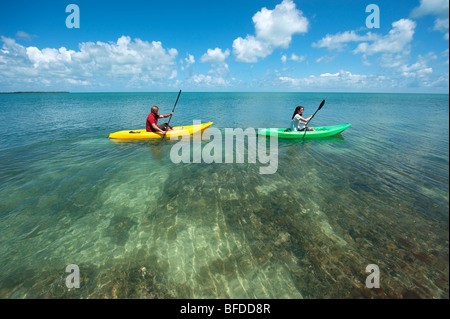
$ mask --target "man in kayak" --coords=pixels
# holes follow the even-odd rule
[[[169,126],[167,122],[159,126],[157,124],[158,119],[170,117],[173,113],[172,111],[170,114],[162,115],[158,115],[158,110],[160,109],[156,106],[152,106],[151,111],[151,112],[148,116],[146,122],[146,131],[149,132],[159,132],[164,133],[164,131],[169,131],[173,130],[173,127]]]
[[[304,110],[304,106],[297,106],[294,113],[292,117],[291,128],[292,131],[306,131],[304,130],[311,131],[316,131],[311,127],[309,128],[306,126],[308,123],[313,117],[314,116],[311,116],[307,118],[303,118],[302,115]]]

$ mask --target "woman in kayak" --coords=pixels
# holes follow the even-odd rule
[[[292,117],[291,128],[292,131],[304,131],[306,130],[311,131],[315,131],[314,128],[310,127],[309,128],[306,126],[313,116],[311,116],[307,118],[303,118],[302,115],[304,110],[304,106],[297,106],[294,113]]]
[[[159,126],[157,124],[158,119],[170,117],[173,113],[172,111],[170,114],[162,115],[158,115],[158,110],[160,109],[156,106],[152,106],[151,111],[151,112],[148,116],[146,122],[146,131],[149,132],[159,132],[164,133],[164,131],[169,131],[173,130],[173,126],[172,128],[167,122]]]

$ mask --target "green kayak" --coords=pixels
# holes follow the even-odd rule
[[[315,131],[306,131],[306,135],[304,131],[291,131],[290,129],[282,128],[269,128],[257,130],[259,135],[273,136],[277,135],[280,138],[287,138],[300,139],[304,137],[307,138],[317,138],[333,136],[342,132],[346,129],[352,125],[348,123],[346,124],[330,126],[313,127]]]

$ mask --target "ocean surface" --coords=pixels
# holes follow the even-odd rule
[[[338,136],[314,140],[278,140],[278,165],[275,174],[260,174],[261,163],[173,163],[170,153],[176,141],[121,142],[108,140],[108,134],[120,130],[143,129],[151,106],[159,105],[161,114],[170,113],[178,93],[1,94],[0,102],[0,298],[400,298],[449,298],[449,95],[419,94],[266,93],[182,93],[170,124],[191,126],[193,121],[214,122],[210,129],[243,128],[288,127],[296,105],[304,105],[306,117],[314,113],[323,99],[327,102],[311,122],[311,126],[351,123],[351,127]],[[80,272],[80,288],[66,288],[66,266],[76,264]],[[380,289],[366,288],[367,265],[378,265]],[[204,140],[200,147],[210,145]]]

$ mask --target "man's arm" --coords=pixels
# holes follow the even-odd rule
[[[152,123],[152,125],[151,123],[152,127],[154,130],[155,131],[163,133],[165,132],[159,128],[156,124]]]
[[[172,114],[173,116],[173,112],[169,113],[171,114],[161,115],[159,115],[159,118],[166,118],[171,116]]]

